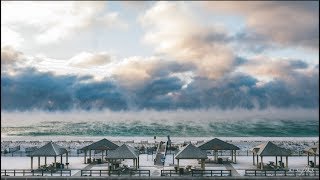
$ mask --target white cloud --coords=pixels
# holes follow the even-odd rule
[[[23,34],[24,30],[30,28],[34,31],[33,35],[38,43],[42,43],[44,44],[57,42],[74,35],[77,31],[92,28],[93,25],[100,25],[107,27],[116,27],[120,26],[123,27],[127,25],[120,19],[118,14],[114,12],[105,12],[105,6],[106,2],[99,1],[89,2],[85,1],[73,2],[69,1],[59,2],[50,2],[46,1],[44,2],[8,2],[2,3],[1,10],[1,16],[2,26],[9,28],[14,27],[18,33]]]
[[[87,52],[83,52],[76,55],[70,59],[68,61],[68,65],[78,67],[85,68],[93,66],[98,66],[105,65],[111,61],[112,59],[111,55],[106,52],[92,53]]]
[[[24,39],[22,38],[20,34],[7,27],[1,27],[1,48],[6,46],[10,46],[15,48],[19,47],[23,43]]]
[[[148,43],[154,45],[156,52],[170,57],[176,59],[181,62],[192,63],[197,66],[197,75],[214,79],[221,77],[226,73],[232,70],[234,61],[234,56],[230,48],[229,48],[223,43],[219,43],[218,36],[222,37],[225,35],[224,31],[216,27],[208,27],[202,24],[198,23],[196,17],[193,16],[192,8],[185,2],[161,2],[156,3],[153,7],[146,11],[144,15],[139,19],[146,30],[146,34],[143,39]]]

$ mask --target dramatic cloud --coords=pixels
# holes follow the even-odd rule
[[[197,22],[197,19],[190,14],[192,10],[186,2],[157,2],[151,9],[147,10],[140,20],[147,31],[145,38],[145,42],[155,45],[156,52],[165,55],[183,62],[192,63],[197,67],[197,74],[200,76],[216,79],[222,76],[226,73],[232,70],[234,61],[234,56],[231,50],[219,41],[225,36],[224,31],[215,27],[207,27]]]
[[[2,2],[1,11],[1,26],[5,28],[4,34],[5,33],[7,37],[6,31],[16,35],[10,37],[15,39],[14,42],[8,40],[8,43],[15,44],[22,41],[20,39],[21,34],[27,35],[22,30],[29,32],[38,41],[36,42],[47,44],[47,43],[58,42],[63,39],[68,38],[78,31],[84,29],[92,28],[92,26],[99,25],[103,27],[122,27],[127,25],[120,19],[118,13],[114,12],[104,12],[105,2],[96,1],[92,2],[80,1],[82,2],[73,2]]]
[[[131,57],[125,59],[121,62],[114,66],[112,73],[112,76],[120,82],[122,86],[129,88],[135,88],[140,87],[145,83],[154,79],[165,77],[173,74],[171,73],[177,73],[187,71],[195,68],[190,64],[183,64],[158,58],[159,57]]]
[[[264,109],[269,107],[290,108],[319,108],[319,88],[319,74],[316,67],[313,72],[306,75],[302,73],[296,73],[293,81],[288,81],[281,79],[277,79],[260,85],[258,80],[251,76],[242,74],[231,74],[217,80],[213,80],[205,78],[195,78],[183,89],[185,82],[177,77],[171,76],[161,76],[157,78],[153,78],[134,89],[127,88],[124,86],[119,86],[116,80],[109,79],[105,79],[101,81],[95,81],[89,76],[78,77],[76,76],[60,76],[48,73],[37,72],[35,69],[21,70],[19,74],[11,75],[2,72],[1,81],[1,106],[2,110],[30,110],[34,109],[49,110],[61,110],[82,109],[86,110],[97,109],[126,110],[137,110],[146,109],[163,110],[217,108],[222,109],[232,109],[237,108],[252,109],[257,108]]]
[[[272,1],[256,2],[235,2],[237,1],[229,2],[219,2],[216,1],[212,2],[204,2],[203,5],[208,9],[212,10],[213,13],[219,13],[231,15],[241,15],[245,17],[248,29],[246,30],[247,38],[259,40],[259,43],[267,42],[271,44],[277,43],[287,47],[287,45],[294,46],[307,47],[318,50],[319,44],[319,27],[319,3],[316,1],[299,2],[295,1],[289,2],[282,1],[278,2]]]

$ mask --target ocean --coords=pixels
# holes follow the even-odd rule
[[[174,111],[160,112],[147,110],[136,112],[120,112],[106,111],[88,112],[84,111],[62,112],[43,112],[39,111],[25,112],[2,112],[1,125],[1,136],[84,136],[88,137],[93,136],[106,136],[110,137],[117,136],[127,137],[134,136],[144,137],[157,136],[188,137],[318,137],[319,133],[319,119],[317,111],[298,109],[294,111],[271,109],[262,111],[236,110],[229,111],[217,110],[185,111]]]

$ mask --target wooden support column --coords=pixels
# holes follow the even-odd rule
[[[40,156],[38,156],[38,169],[40,169]]]
[[[259,164],[259,157],[260,156],[256,155],[257,161],[257,167]]]
[[[286,168],[288,168],[288,156],[286,156]]]
[[[263,170],[263,156],[259,156],[261,157],[261,170]]]
[[[140,167],[139,156],[138,158],[138,169]]]
[[[233,154],[233,150],[231,150],[231,161],[233,162],[234,161]]]
[[[88,163],[87,162],[87,150],[85,150],[84,160],[84,164]]]
[[[276,157],[275,155],[276,166],[277,168],[278,164],[277,155]]]
[[[282,169],[282,166],[283,160],[281,155],[280,158],[281,164],[280,165]]]
[[[47,156],[45,156],[45,166],[47,166]]]
[[[103,161],[104,151],[102,149],[102,155],[101,160],[103,164]]]
[[[309,156],[309,151],[307,154],[308,166],[310,164],[309,161],[310,161]]]
[[[31,156],[31,168],[33,171],[33,156]]]
[[[234,150],[235,156],[234,163],[238,162],[236,160],[237,153],[236,155],[236,150]]]
[[[205,160],[203,159],[201,159],[201,169],[204,170],[205,170]]]
[[[62,165],[63,163],[63,158],[62,160],[63,155],[61,153],[60,162]]]
[[[253,151],[253,157],[252,155],[253,159],[253,165],[255,165],[255,155]]]
[[[179,170],[179,159],[177,159],[177,166]]]
[[[89,153],[89,158],[91,159],[91,163],[92,163],[91,150],[90,148]]]
[[[314,164],[316,167],[317,162],[316,164],[317,161],[316,160],[316,154],[314,154]]]
[[[218,153],[216,149],[215,152],[215,158],[214,159],[217,164]]]
[[[66,163],[68,163],[68,151],[66,154]]]
[[[54,156],[54,160],[55,166],[56,168],[56,156]]]

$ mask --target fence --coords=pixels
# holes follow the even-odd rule
[[[6,170],[1,170],[1,176],[71,176],[71,170],[40,170],[22,169],[4,169]]]
[[[286,170],[245,170],[245,176],[319,176],[319,170],[314,170],[316,169],[309,171],[302,171],[292,170],[294,171]]]
[[[187,172],[183,172],[174,170],[161,170],[161,176],[231,176],[231,170],[192,170]]]
[[[119,170],[81,170],[81,176],[114,176],[112,175],[119,176],[150,176],[150,170],[134,170],[128,169],[130,170],[123,170],[125,171]]]

